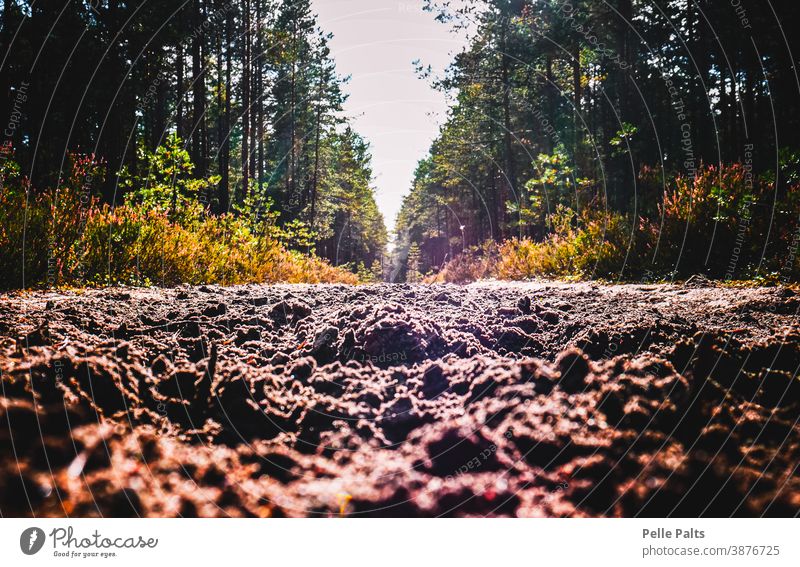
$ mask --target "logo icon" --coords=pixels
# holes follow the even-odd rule
[[[20,537],[20,547],[23,553],[27,555],[33,555],[40,551],[45,542],[45,533],[41,528],[33,527],[24,530]]]

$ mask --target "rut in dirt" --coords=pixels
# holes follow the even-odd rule
[[[4,516],[573,516],[792,516],[800,512],[800,425],[800,333],[796,319],[800,300],[790,289],[572,284],[490,284],[465,286],[435,285],[182,287],[174,289],[114,289],[67,293],[18,294],[0,298],[0,451],[0,512]]]

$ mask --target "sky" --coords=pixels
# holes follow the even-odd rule
[[[436,73],[443,71],[466,42],[464,38],[450,33],[448,26],[435,20],[435,14],[423,11],[423,0],[312,0],[320,28],[335,35],[329,45],[339,73],[352,78],[344,89],[350,95],[344,110],[356,130],[370,143],[377,203],[391,232],[403,197],[410,189],[417,162],[425,156],[446,115],[447,107],[445,95],[432,89],[429,81],[418,78],[414,70],[413,61],[418,59]]]

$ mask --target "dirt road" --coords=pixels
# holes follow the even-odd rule
[[[457,286],[267,286],[116,289],[78,293],[43,293],[0,297],[0,511],[3,515],[140,516],[470,516],[792,516],[800,512],[800,382],[796,377],[800,360],[799,298],[786,288],[740,289],[701,287],[540,283]]]

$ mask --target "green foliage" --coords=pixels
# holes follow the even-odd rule
[[[146,211],[166,212],[171,220],[185,226],[199,220],[209,205],[208,196],[211,188],[220,182],[219,176],[214,176],[204,179],[197,179],[193,177],[194,166],[182,140],[173,132],[166,138],[165,143],[152,152],[140,145],[138,159],[143,165],[144,174],[134,175],[125,167],[120,174],[121,185],[129,191],[125,198],[127,204],[140,206]]]
[[[266,195],[262,187],[257,190],[253,190],[241,203],[234,204],[235,213],[246,222],[251,230],[256,234],[263,235],[271,235],[278,238],[280,231],[278,224],[280,213],[274,210],[274,202],[272,198]]]
[[[420,272],[420,251],[418,246],[416,243],[412,243],[408,251],[407,264],[406,281],[409,283],[419,283],[422,279],[422,275]]]
[[[307,224],[302,221],[295,219],[284,225],[278,230],[278,239],[282,244],[291,249],[309,249],[315,244],[315,235]]]
[[[387,232],[374,200],[369,154],[343,114],[345,78],[338,73],[329,45],[331,36],[320,28],[311,0],[249,0],[245,2],[195,0],[177,5],[167,2],[141,9],[141,2],[73,2],[58,8],[46,3],[33,8],[18,0],[8,0],[0,11],[3,30],[18,30],[3,69],[3,84],[14,119],[7,145],[14,148],[23,171],[33,171],[35,188],[55,187],[63,165],[64,148],[94,148],[107,165],[107,179],[93,187],[102,202],[166,214],[169,221],[191,230],[209,215],[234,212],[256,236],[273,238],[288,248],[312,252],[339,264],[371,263],[382,254]],[[32,93],[49,92],[67,67],[69,80],[60,82],[59,96],[43,98]]]
[[[277,282],[300,283],[340,282],[357,283],[357,277],[315,256],[288,250],[277,234],[285,240],[308,234],[298,228],[296,232],[253,229],[264,225],[246,217],[205,215],[196,212],[198,207],[187,200],[173,213],[163,200],[165,184],[160,191],[144,190],[121,207],[102,206],[89,190],[88,179],[98,180],[102,169],[92,156],[72,156],[71,173],[55,190],[33,191],[26,179],[20,177],[15,163],[5,162],[0,173],[3,191],[0,195],[0,289],[120,284],[141,285],[165,285],[210,283],[227,284]],[[199,187],[197,180],[186,179],[181,182],[184,188]],[[180,159],[183,174],[191,171],[191,165]],[[158,172],[163,173],[174,161],[170,158]]]
[[[366,265],[370,265],[383,254],[388,238],[382,215],[378,209],[372,184],[371,157],[367,143],[349,127],[331,136],[325,149],[325,173],[321,183],[314,228],[318,237],[317,252],[338,264],[362,262]]]
[[[764,86],[764,76],[791,76],[796,64],[776,41],[764,40],[769,55],[752,56],[735,12],[718,2],[661,2],[656,9],[644,2],[466,0],[458,3],[431,0],[427,7],[458,31],[469,31],[469,43],[442,75],[432,76],[431,69],[417,63],[418,73],[448,96],[452,106],[426,157],[419,164],[413,184],[397,218],[395,271],[402,274],[411,244],[419,246],[421,266],[458,274],[482,272],[470,249],[485,241],[512,242],[506,252],[519,261],[509,272],[611,277],[682,277],[700,272],[717,277],[758,277],[762,272],[796,274],[794,240],[800,209],[800,112],[793,108],[800,100],[784,88],[782,97]],[[772,15],[747,9],[751,28],[766,38],[775,36]],[[800,22],[800,3],[783,7],[778,16]],[[780,149],[780,168],[773,170],[778,140],[789,149]],[[758,118],[775,110],[774,128]],[[676,35],[687,39],[682,45],[675,44]]]
[[[633,137],[637,134],[639,129],[632,124],[626,122],[622,124],[622,128],[616,132],[616,136],[612,137],[609,143],[615,148],[615,155],[621,155],[626,154],[630,151],[629,148]]]
[[[94,212],[86,228],[83,262],[87,282],[95,284],[152,284],[163,285],[215,283],[224,285],[273,282],[302,283],[336,282],[355,283],[356,278],[344,271],[334,268],[322,260],[288,251],[269,236],[255,236],[245,221],[229,215],[210,216],[188,228],[172,222],[164,212],[133,206],[120,207],[112,210],[107,206]]]
[[[500,258],[493,272],[498,278],[515,280],[539,277],[619,278],[625,267],[625,259],[630,230],[630,222],[622,215],[611,213],[586,213],[575,223],[576,212],[561,206],[551,220],[554,230],[544,241],[538,242],[528,239],[511,239],[500,246]]]
[[[382,265],[380,260],[376,259],[373,262],[370,268],[371,278],[370,276],[369,281],[375,282],[379,282],[384,281],[384,269]]]
[[[508,207],[510,211],[519,213],[521,223],[540,226],[549,228],[548,222],[552,214],[560,207],[579,207],[591,204],[590,200],[594,198],[592,191],[595,185],[590,179],[576,178],[574,169],[570,164],[569,159],[563,149],[551,155],[541,153],[534,162],[535,177],[531,178],[525,185],[528,197],[528,205],[524,207],[515,202],[510,202]]]
[[[490,262],[480,262],[473,251],[468,251],[449,262],[433,280],[463,283],[483,278],[522,280],[540,277],[657,281],[688,277],[697,273],[725,280],[750,280],[763,283],[796,281],[800,274],[800,264],[795,254],[781,254],[783,250],[792,250],[797,246],[796,224],[792,222],[800,213],[796,204],[798,185],[789,185],[775,204],[776,216],[786,214],[786,221],[770,227],[769,218],[757,217],[754,211],[774,204],[775,195],[772,181],[767,178],[750,181],[747,168],[740,163],[727,166],[701,166],[694,178],[678,176],[669,183],[662,197],[658,216],[653,219],[622,214],[603,208],[591,207],[578,210],[559,204],[546,221],[549,231],[542,239],[512,238],[499,245],[497,258]],[[773,252],[765,255],[759,244],[770,231],[773,236]]]

